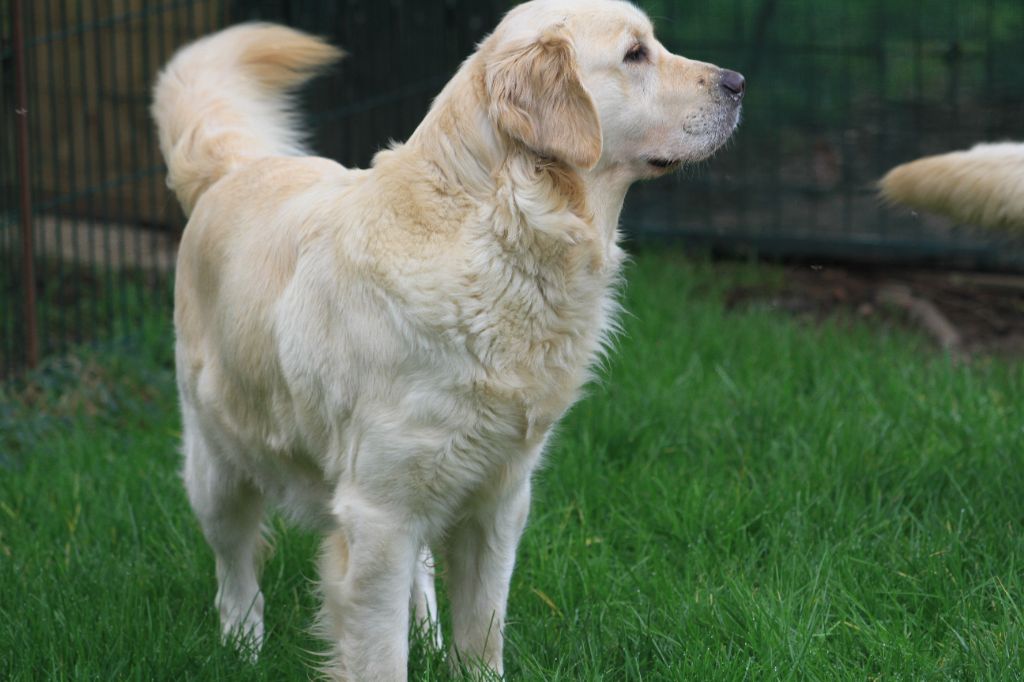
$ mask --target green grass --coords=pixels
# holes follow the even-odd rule
[[[721,294],[732,282],[776,282],[778,274],[766,267],[695,263],[677,256],[644,254],[630,267],[625,330],[602,378],[563,423],[537,480],[533,510],[511,589],[506,659],[510,678],[526,680],[836,680],[1019,680],[1024,640],[1022,561],[1024,554],[1024,373],[1016,363],[983,360],[958,367],[911,335],[842,319],[813,329],[768,310],[724,311]],[[320,645],[306,632],[316,610],[312,588],[315,537],[277,524],[276,550],[264,574],[269,638],[261,661],[252,668],[218,642],[212,558],[191,515],[177,475],[177,418],[166,326],[146,342],[97,351],[52,364],[32,377],[30,387],[0,400],[0,679],[306,679]],[[412,658],[413,679],[446,679],[444,661],[416,642]]]

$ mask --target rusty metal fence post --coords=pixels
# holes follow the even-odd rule
[[[12,0],[12,37],[15,73],[15,111],[17,146],[17,165],[19,217],[21,232],[21,276],[23,293],[22,310],[23,331],[25,339],[25,362],[30,367],[37,366],[39,359],[39,348],[34,253],[34,232],[32,217],[31,188],[29,172],[29,155],[28,104],[26,81],[24,27],[22,0]]]

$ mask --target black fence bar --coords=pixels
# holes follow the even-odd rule
[[[22,305],[22,319],[25,347],[24,361],[28,367],[33,367],[39,363],[39,348],[37,306],[35,279],[34,232],[32,216],[31,188],[30,183],[28,99],[26,81],[24,27],[24,14],[21,0],[12,0],[12,18],[13,53],[15,76],[15,111],[17,146],[18,206],[21,231],[21,279],[23,292]]]

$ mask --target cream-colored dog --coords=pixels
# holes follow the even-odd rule
[[[991,144],[979,144],[971,149],[922,158],[896,167],[881,180],[880,187],[883,197],[892,203],[902,203],[922,211],[941,214],[963,223],[995,228],[1024,230],[1024,144],[1006,142]]]
[[[432,548],[443,556],[451,604],[453,651],[459,660],[501,671],[506,598],[517,545],[527,517],[532,476],[553,426],[578,396],[615,323],[615,290],[623,255],[617,243],[617,218],[630,183],[709,156],[730,136],[738,120],[744,87],[741,75],[671,54],[655,39],[649,20],[632,5],[615,0],[536,0],[514,8],[455,74],[408,142],[378,154],[369,170],[351,170],[304,152],[285,94],[340,54],[320,40],[281,26],[242,24],[181,49],[159,77],[153,109],[172,187],[190,218],[181,243],[175,292],[176,358],[184,432],[184,477],[192,505],[216,557],[219,608],[224,634],[260,645],[264,605],[257,581],[261,522],[267,502],[324,530],[321,573],[323,631],[335,646],[329,671],[341,679],[380,681],[406,678],[409,620],[436,627]]]

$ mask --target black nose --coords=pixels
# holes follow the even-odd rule
[[[723,70],[720,77],[720,86],[732,97],[738,100],[743,98],[745,91],[745,79],[742,74],[731,70]]]

